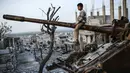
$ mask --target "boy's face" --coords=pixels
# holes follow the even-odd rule
[[[80,12],[83,8],[84,7],[78,6],[77,7]]]

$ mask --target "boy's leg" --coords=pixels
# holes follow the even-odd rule
[[[84,23],[80,23],[78,24],[77,24],[74,30],[74,41],[77,42],[78,42],[79,35],[79,31],[80,27],[84,25]]]

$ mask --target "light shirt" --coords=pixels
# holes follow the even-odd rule
[[[81,10],[77,19],[77,23],[86,23],[86,12],[83,10]]]

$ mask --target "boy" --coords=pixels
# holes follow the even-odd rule
[[[76,26],[74,30],[74,42],[75,44],[79,44],[79,39],[78,41],[79,35],[79,30],[86,22],[86,13],[83,9],[83,4],[82,3],[78,3],[77,6],[77,7],[80,12],[79,17],[78,15]]]

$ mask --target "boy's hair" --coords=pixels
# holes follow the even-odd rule
[[[79,6],[83,7],[83,4],[82,3],[78,3],[77,6]]]

